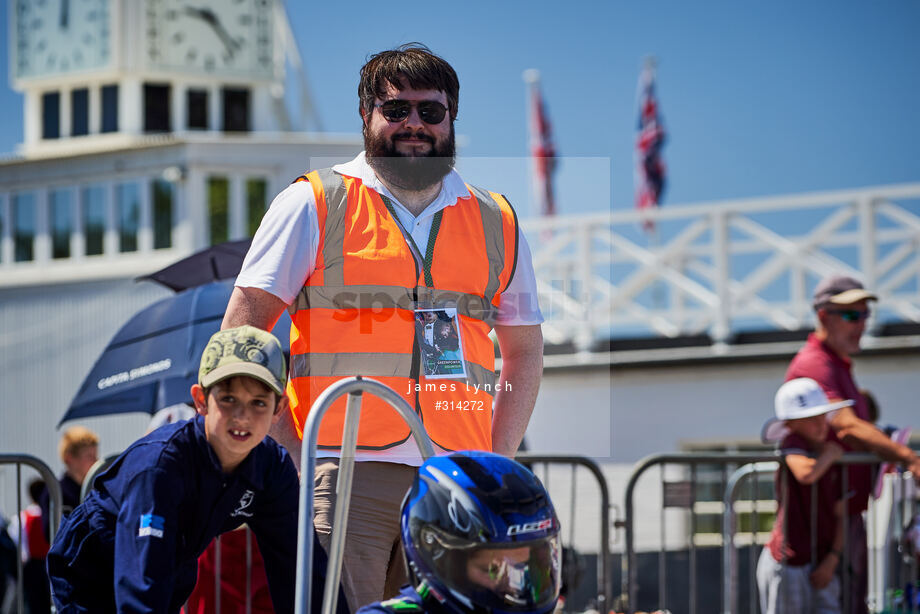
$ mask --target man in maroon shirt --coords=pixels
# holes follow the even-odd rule
[[[893,441],[869,421],[868,406],[852,375],[851,355],[859,352],[861,339],[870,311],[868,302],[878,300],[875,295],[865,290],[860,282],[848,276],[831,276],[821,281],[815,290],[813,304],[817,318],[816,329],[793,359],[786,373],[786,380],[802,377],[810,377],[819,383],[831,402],[854,399],[854,406],[841,408],[829,415],[830,427],[827,439],[840,443],[846,451],[870,451],[887,460],[901,463],[920,479],[920,460],[910,448]],[[865,529],[862,512],[866,511],[872,484],[871,467],[864,465],[853,465],[848,468],[847,481],[852,495],[849,499],[847,511],[848,517],[847,553],[851,574],[847,581],[851,590],[847,596],[848,613],[866,613],[867,571],[867,555]]]

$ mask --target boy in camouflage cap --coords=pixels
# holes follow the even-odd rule
[[[164,426],[134,443],[95,481],[93,489],[62,526],[47,557],[53,597],[58,613],[131,611],[178,612],[195,587],[198,557],[216,536],[247,523],[256,536],[264,562],[275,612],[292,612],[294,601],[299,482],[296,467],[285,450],[266,435],[288,405],[284,393],[287,372],[281,344],[273,335],[247,325],[214,333],[203,353],[197,382],[190,390],[198,415],[193,419]],[[314,541],[314,580],[318,595],[324,582],[326,561],[323,549]]]

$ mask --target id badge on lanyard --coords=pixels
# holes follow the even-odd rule
[[[416,337],[419,347],[421,359],[421,374],[428,379],[463,379],[467,378],[460,334],[459,319],[455,308],[416,309],[414,315],[416,330]]]

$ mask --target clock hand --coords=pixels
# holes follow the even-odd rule
[[[231,58],[239,47],[239,42],[232,38],[232,37],[223,26],[222,24],[218,23],[214,26],[214,28],[218,35],[222,40]]]
[[[239,42],[232,38],[215,13],[208,8],[201,8],[185,7],[186,14],[201,19],[212,28],[221,40],[231,57],[239,47]]]

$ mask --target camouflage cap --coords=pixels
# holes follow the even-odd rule
[[[202,354],[198,379],[198,384],[207,389],[222,380],[236,376],[249,376],[264,383],[280,396],[284,393],[287,372],[282,346],[276,337],[270,333],[248,325],[219,331],[212,336]]]

